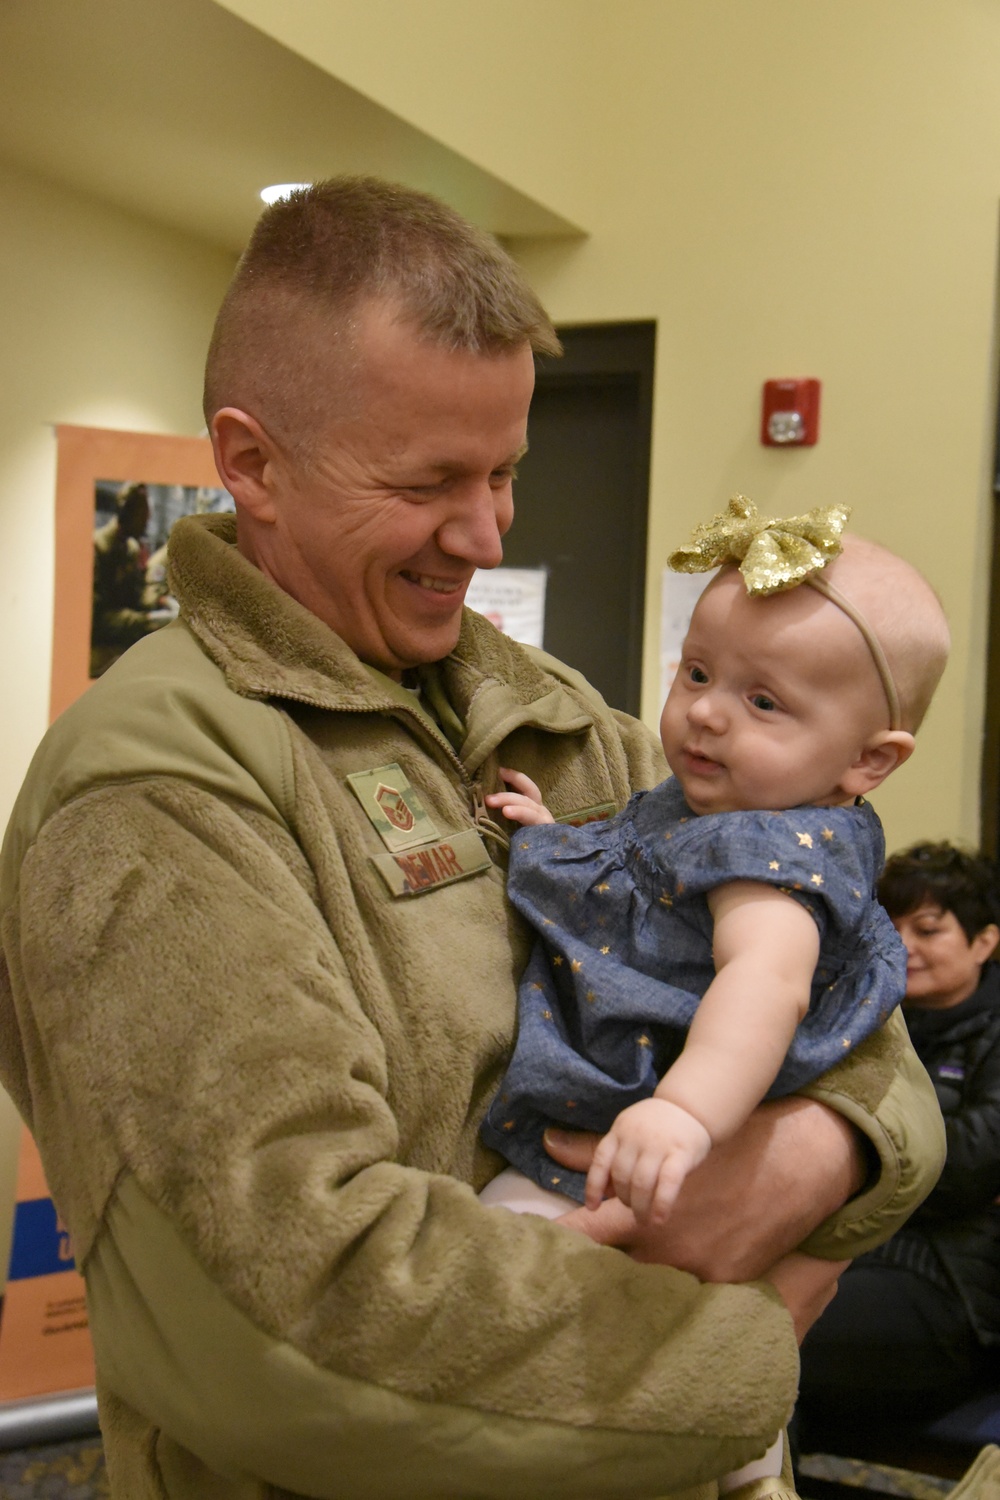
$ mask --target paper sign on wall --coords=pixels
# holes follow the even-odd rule
[[[703,590],[716,574],[717,570],[699,574],[684,574],[665,568],[662,573],[661,594],[660,669],[660,702],[665,701],[680,662],[682,644],[687,632],[693,610]]]
[[[15,1400],[94,1387],[95,1381],[94,1361],[86,1309],[84,1281],[76,1269],[69,1237],[49,1193],[37,1148],[28,1130],[23,1131],[20,1149],[11,1259],[0,1324],[0,1400]]]
[[[545,597],[547,570],[543,568],[498,568],[490,570],[480,570],[475,573],[466,594],[466,604],[486,617],[504,633],[520,643],[541,648],[543,644]]]

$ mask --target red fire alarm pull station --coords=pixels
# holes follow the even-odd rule
[[[770,446],[802,446],[816,444],[818,437],[820,389],[819,379],[806,378],[765,381],[763,388],[761,443]]]

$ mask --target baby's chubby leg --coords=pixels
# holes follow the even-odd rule
[[[765,1496],[788,1496],[788,1500],[795,1500],[794,1493],[789,1483],[787,1487],[781,1483],[785,1442],[783,1433],[779,1433],[777,1438],[762,1458],[724,1476],[719,1482],[720,1498],[731,1495],[745,1485],[750,1485],[757,1481],[772,1480],[777,1481],[774,1485],[760,1484],[747,1493],[747,1500],[756,1500],[758,1493],[763,1500]],[[733,1500],[743,1500],[743,1497],[736,1496]]]
[[[568,1213],[576,1206],[572,1200],[539,1186],[514,1168],[508,1166],[479,1193],[480,1202],[489,1207],[504,1207],[519,1213],[527,1213],[554,1219]]]

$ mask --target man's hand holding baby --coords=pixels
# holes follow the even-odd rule
[[[656,1095],[622,1110],[596,1149],[586,1182],[586,1208],[597,1209],[611,1184],[617,1197],[632,1209],[638,1223],[660,1224],[665,1221],[689,1172],[703,1162],[714,1142],[705,1126],[683,1107]]]

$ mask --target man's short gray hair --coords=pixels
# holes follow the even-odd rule
[[[346,330],[351,314],[365,301],[381,299],[398,303],[402,314],[420,334],[444,348],[487,355],[507,354],[527,344],[536,353],[555,355],[562,351],[553,326],[517,264],[495,239],[431,196],[374,178],[340,176],[295,191],[263,212],[236,271],[216,323],[206,366],[205,411],[207,422],[222,405],[241,404],[253,371],[270,370],[272,391],[280,407],[279,380],[294,380],[295,346],[304,320]]]

